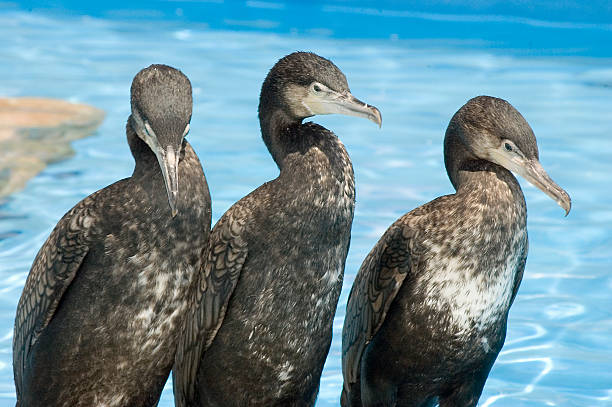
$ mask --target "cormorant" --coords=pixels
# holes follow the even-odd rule
[[[505,100],[481,95],[470,100],[451,119],[444,141],[445,166],[456,193],[438,198],[402,216],[388,229],[363,262],[353,285],[348,302],[343,332],[342,361],[344,384],[341,402],[343,406],[431,406],[438,401],[441,407],[476,406],[489,372],[504,342],[508,313],[522,279],[528,248],[525,200],[518,182],[510,171],[516,172],[547,194],[569,213],[571,201],[567,193],[551,180],[539,162],[538,149],[533,131],[519,112]]]
[[[192,95],[190,80],[180,71],[165,65],[152,65],[136,74],[131,87],[132,113],[127,122],[127,139],[136,164],[132,175],[88,196],[64,215],[36,256],[17,308],[13,346],[14,373],[18,406],[155,406],[172,367],[178,338],[186,308],[188,288],[199,271],[202,250],[210,233],[211,212],[209,190],[198,158],[186,139],[192,112]]]
[[[313,122],[302,123],[303,119],[318,114],[338,113],[364,117],[381,125],[380,111],[352,97],[344,74],[330,61],[312,53],[295,52],[279,60],[267,75],[260,94],[259,116],[263,140],[280,170],[278,178],[264,184],[232,206],[214,226],[194,303],[196,307],[177,351],[177,363],[173,371],[176,406],[309,406],[315,404],[322,368],[331,343],[333,318],[342,284],[345,261],[348,252],[355,197],[352,163],[343,145],[332,132]]]

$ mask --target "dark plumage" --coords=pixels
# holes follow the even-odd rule
[[[314,404],[324,363],[331,341],[333,316],[341,288],[344,266],[349,244],[355,197],[352,165],[344,146],[332,132],[314,123],[301,123],[304,118],[315,114],[336,113],[352,114],[368,118],[380,124],[380,114],[377,109],[353,98],[344,75],[333,63],[314,54],[301,52],[286,56],[272,68],[262,87],[259,114],[263,139],[280,170],[279,177],[263,185],[232,206],[214,227],[194,304],[196,308],[187,326],[184,341],[177,352],[177,363],[173,371],[176,406],[305,406]]]
[[[179,330],[184,315],[188,288],[200,267],[201,250],[208,238],[211,218],[209,191],[199,160],[184,136],[188,132],[192,109],[191,85],[187,77],[177,70],[163,65],[152,65],[137,74],[132,84],[132,112],[127,125],[127,138],[136,163],[132,176],[117,182],[87,197],[68,212],[59,222],[39,252],[33,264],[17,309],[13,347],[14,372],[19,406],[155,406],[173,364]]]
[[[388,229],[364,261],[355,280],[348,302],[343,334],[343,406],[433,406],[437,400],[442,407],[476,406],[489,372],[504,342],[508,312],[521,282],[527,254],[526,206],[520,186],[509,170],[515,171],[552,197],[569,213],[570,197],[549,178],[539,163],[536,140],[531,129],[520,113],[504,100],[482,96],[471,100],[456,113],[449,124],[444,143],[445,165],[456,193],[438,198],[404,215]]]

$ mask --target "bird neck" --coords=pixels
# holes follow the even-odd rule
[[[281,170],[285,156],[290,152],[290,148],[293,143],[291,135],[295,130],[296,126],[300,126],[302,120],[291,117],[281,109],[276,109],[269,111],[265,109],[260,109],[260,123],[262,138],[265,144],[277,165]]]
[[[465,182],[465,177],[468,176],[463,168],[469,163],[479,160],[473,153],[472,154],[464,144],[458,135],[449,129],[447,132],[444,141],[444,160],[447,173],[452,184],[455,190],[459,190],[460,185]]]
[[[161,172],[156,156],[150,148],[136,133],[128,121],[126,128],[126,133],[130,149],[135,161],[135,167],[133,177],[138,175],[147,173],[149,174],[153,171]]]

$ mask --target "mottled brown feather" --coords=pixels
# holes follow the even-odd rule
[[[410,256],[409,243],[410,237],[402,230],[404,218],[401,218],[390,227],[369,254],[361,266],[354,283],[349,297],[343,334],[343,372],[345,385],[356,382],[362,353],[367,345],[374,336],[382,324],[389,308],[407,275],[410,271]]]
[[[92,194],[77,205],[62,218],[39,251],[34,261],[17,308],[13,344],[15,355],[13,365],[18,400],[22,389],[24,371],[27,359],[32,347],[36,342],[41,333],[48,325],[52,319],[63,295],[73,280],[89,250],[89,242],[95,227],[95,198],[97,194]]]
[[[526,264],[527,257],[528,251],[528,238],[526,238],[525,246],[520,256],[520,260],[515,277],[512,295],[510,302],[510,306],[512,305],[515,299],[523,277]]]
[[[206,260],[194,288],[190,304],[194,305],[191,311],[191,315],[187,318],[183,336],[178,345],[173,372],[173,381],[176,407],[183,407],[189,405],[188,400],[193,400],[197,387],[196,378],[202,353],[210,346],[223,321],[229,300],[235,287],[248,254],[248,249],[246,243],[241,236],[243,231],[244,222],[249,216],[239,202],[227,211],[215,226],[211,234],[209,245],[205,254]]]

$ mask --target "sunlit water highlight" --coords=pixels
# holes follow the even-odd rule
[[[49,17],[34,13],[0,13],[0,95],[14,96],[31,95],[55,97],[92,104],[107,111],[107,119],[95,136],[74,143],[75,157],[49,167],[0,207],[0,336],[0,405],[14,405],[11,340],[16,304],[34,256],[60,217],[84,196],[130,174],[134,164],[123,133],[129,112],[129,85],[135,72],[152,63],[166,63],[182,69],[193,82],[195,107],[189,138],[204,165],[213,198],[213,222],[240,197],[277,175],[277,169],[261,141],[256,112],[261,82],[276,59],[295,50],[311,50],[332,59],[347,75],[353,95],[380,108],[384,117],[382,131],[364,120],[342,117],[318,117],[313,119],[334,131],[346,145],[356,170],[357,205],[344,286],[334,324],[334,339],[321,384],[318,406],[337,406],[342,382],[340,360],[341,331],[348,292],[361,261],[386,228],[401,214],[438,196],[453,192],[442,161],[442,140],[449,118],[469,98],[483,93],[506,98],[523,113],[538,137],[541,161],[552,177],[572,195],[574,207],[567,219],[553,201],[522,180],[529,210],[530,253],[522,287],[511,312],[506,344],[491,373],[480,402],[484,406],[603,406],[612,404],[612,220],[612,159],[612,74],[611,59],[534,57],[490,49],[483,44],[463,41],[337,39],[268,33],[211,30],[197,24],[120,22],[106,19]],[[171,388],[167,386],[159,406],[173,406]]]

